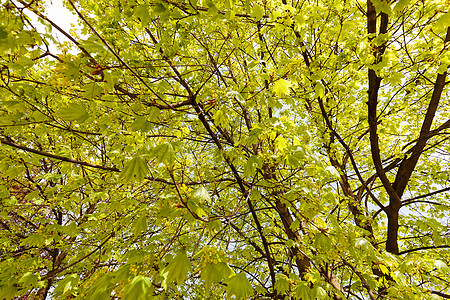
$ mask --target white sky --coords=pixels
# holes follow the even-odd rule
[[[66,8],[63,4],[63,0],[46,0],[46,13],[47,17],[62,29],[68,33],[71,28],[72,28],[71,24],[75,24],[79,28],[77,23],[78,17]],[[31,11],[27,11],[26,14],[32,19],[32,24],[36,27],[37,31],[44,34],[46,30],[44,25],[38,21],[38,17]],[[52,34],[58,42],[64,42],[69,40],[57,30],[53,28]],[[50,51],[55,54],[58,52],[54,45],[50,45]]]

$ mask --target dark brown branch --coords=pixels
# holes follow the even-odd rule
[[[408,205],[409,204],[415,202],[415,200],[416,200],[432,196],[436,194],[442,193],[450,190],[450,187],[446,187],[448,188],[445,188],[435,191],[422,195],[418,196],[402,201],[402,206]]]
[[[17,144],[10,139],[0,139],[1,143],[12,147],[43,156],[51,158],[80,165],[95,168],[109,171],[120,172],[120,169],[113,167],[109,167],[93,164],[86,162],[73,159],[45,152]]]
[[[370,286],[364,277],[362,273],[361,273],[351,264],[345,260],[344,259],[344,264],[350,268],[360,279],[362,284],[367,291],[369,295],[370,299],[374,300],[376,299],[375,294],[370,287]]]
[[[328,128],[334,136],[338,139],[339,143],[343,146],[346,152],[346,153],[350,159],[352,166],[355,172],[363,187],[378,206],[383,210],[385,210],[385,208],[383,204],[376,198],[367,186],[359,171],[356,163],[349,147],[342,138],[335,130],[332,125],[325,110],[325,108],[322,99],[318,96],[318,101],[322,116],[323,117]]]
[[[398,255],[401,255],[413,252],[425,250],[435,249],[450,248],[450,245],[440,245],[438,246],[427,246],[411,249],[410,249],[403,251],[399,252]]]
[[[115,236],[115,232],[112,232],[104,241],[93,250],[84,256],[72,263],[62,268],[50,271],[44,276],[43,276],[41,280],[46,280],[52,278],[53,278],[58,274],[67,269],[79,263],[96,252],[100,249],[102,248],[102,246],[106,244],[111,238]]]
[[[399,210],[401,206],[401,199],[397,192],[387,177],[382,164],[379,143],[379,139],[377,131],[378,123],[377,109],[378,99],[378,94],[382,78],[377,75],[374,69],[369,68],[368,73],[369,88],[368,89],[368,118],[370,137],[370,148],[376,172],[389,196],[389,204],[386,210],[388,221],[388,227],[386,245],[386,250],[391,253],[398,254],[398,222]],[[367,0],[367,26],[371,41],[375,37],[376,33],[377,14],[374,6],[371,0]],[[374,47],[373,54],[376,63],[380,63],[385,49],[386,41],[382,46],[371,45]],[[388,19],[387,15],[381,13],[382,18],[380,28],[380,34],[386,33]]]
[[[448,294],[443,293],[438,291],[429,291],[433,294],[435,294],[441,297],[446,299],[450,299],[450,295]]]
[[[419,137],[411,152],[411,156],[407,159],[403,161],[400,167],[395,180],[394,186],[399,195],[402,195],[408,183],[422,152],[425,147],[430,135],[433,131],[430,130],[438,107],[445,84],[447,72],[443,72],[442,74],[438,74],[435,82],[433,91],[422,126]],[[448,27],[445,42],[446,43],[450,42],[450,27]],[[448,121],[435,130],[439,131],[448,126]]]

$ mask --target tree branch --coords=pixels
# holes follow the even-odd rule
[[[113,167],[108,167],[94,164],[69,158],[62,156],[49,153],[38,150],[21,145],[18,144],[14,142],[9,138],[5,139],[0,139],[1,143],[12,147],[43,156],[59,160],[76,164],[89,167],[105,170],[109,171],[120,172],[121,170],[117,168]]]
[[[450,245],[441,245],[437,246],[427,246],[411,249],[405,250],[398,253],[398,255],[401,255],[413,252],[425,250],[435,249],[450,248]]]

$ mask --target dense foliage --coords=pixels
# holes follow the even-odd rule
[[[58,27],[41,1],[2,1],[0,12],[0,169],[0,299],[224,299],[450,299],[450,193],[450,102],[447,73],[450,62],[449,1],[439,0],[362,0],[66,0],[63,4],[78,17],[78,24],[68,32]],[[35,29],[31,18],[41,20],[46,30]],[[63,43],[54,38],[55,31],[69,40]]]

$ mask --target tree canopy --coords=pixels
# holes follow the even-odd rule
[[[0,298],[12,299],[450,299],[450,96],[447,72],[450,61],[450,4],[444,0],[313,0],[64,0],[64,4],[79,20],[72,30],[64,31],[46,11],[47,4],[40,1],[1,1],[0,16],[0,198]],[[63,43],[54,37],[55,32],[67,39]],[[38,19],[44,26],[36,28],[32,20]]]

